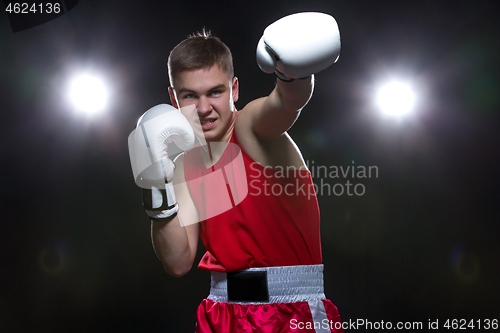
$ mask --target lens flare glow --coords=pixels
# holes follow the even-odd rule
[[[382,112],[389,115],[400,116],[407,114],[413,111],[415,103],[415,93],[409,84],[399,81],[392,81],[379,88],[376,98],[376,103]]]
[[[69,96],[75,107],[80,111],[90,114],[94,114],[102,111],[106,108],[108,93],[105,84],[99,77],[88,74],[82,74],[71,81],[70,85]]]

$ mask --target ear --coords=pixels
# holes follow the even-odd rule
[[[175,91],[173,88],[174,87],[169,87],[168,90],[170,98],[170,100],[172,104],[175,108],[179,109],[179,107],[176,96]]]
[[[233,102],[235,102],[238,100],[239,94],[239,82],[237,77],[233,77],[232,82],[232,92],[231,90]]]

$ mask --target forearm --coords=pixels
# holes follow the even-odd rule
[[[282,109],[287,111],[292,112],[300,111],[307,103],[310,99],[312,95],[314,88],[314,74],[308,77],[303,79],[297,79],[291,82],[287,82],[277,79],[277,83],[276,87],[272,93],[276,93],[278,99]]]
[[[195,244],[190,244],[188,232],[190,231],[190,226],[186,227],[181,227],[179,217],[177,216],[166,222],[152,221],[151,233],[153,246],[156,253],[163,265],[165,270],[171,275],[175,277],[179,277],[186,274],[192,266],[196,253],[196,248]]]
[[[314,85],[313,80],[313,75],[305,79],[286,82],[277,79],[277,83],[275,88],[268,97],[256,102],[252,109],[251,121],[252,127],[252,131],[262,139],[273,139],[279,137],[291,127],[299,116],[302,109],[307,103],[311,97]]]

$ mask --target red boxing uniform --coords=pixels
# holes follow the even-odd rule
[[[202,240],[207,251],[199,264],[199,268],[216,272],[227,272],[264,267],[316,265],[322,268],[319,209],[310,172],[306,170],[278,169],[271,170],[255,162],[241,147],[234,130],[230,142],[221,157],[214,166],[207,168],[203,161],[199,146],[184,154],[184,171],[190,194],[200,213],[201,225],[200,232]],[[203,300],[198,309],[197,333],[212,332],[343,332],[336,307],[327,299],[316,301],[249,303],[215,301],[211,291],[209,299]],[[212,290],[214,290],[214,272],[212,278]],[[314,315],[319,311],[324,315]]]

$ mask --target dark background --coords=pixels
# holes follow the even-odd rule
[[[134,185],[127,149],[127,138],[140,115],[155,104],[168,102],[166,60],[171,49],[189,34],[205,27],[213,30],[232,50],[241,90],[237,108],[272,91],[275,78],[260,71],[255,60],[255,48],[264,28],[284,15],[302,11],[321,11],[335,16],[341,30],[342,50],[339,62],[316,76],[316,93],[290,132],[310,164],[331,166],[378,166],[378,177],[350,180],[366,187],[364,196],[320,195],[326,294],[338,307],[343,320],[418,321],[457,319],[500,319],[499,181],[500,40],[497,2],[492,0],[458,1],[318,1],[92,1],[81,1],[70,12],[48,23],[13,34],[5,11],[0,14],[1,213],[0,218],[0,332],[194,332],[196,306],[209,292],[209,273],[194,268],[180,280],[165,274],[150,243],[149,223],[141,206],[140,190]],[[67,82],[74,72],[90,68],[102,74],[110,86],[112,97],[105,114],[90,118],[74,111],[66,98]],[[399,121],[381,116],[372,103],[377,84],[393,74],[414,80],[420,96],[414,115]],[[323,179],[331,185],[346,179]]]

